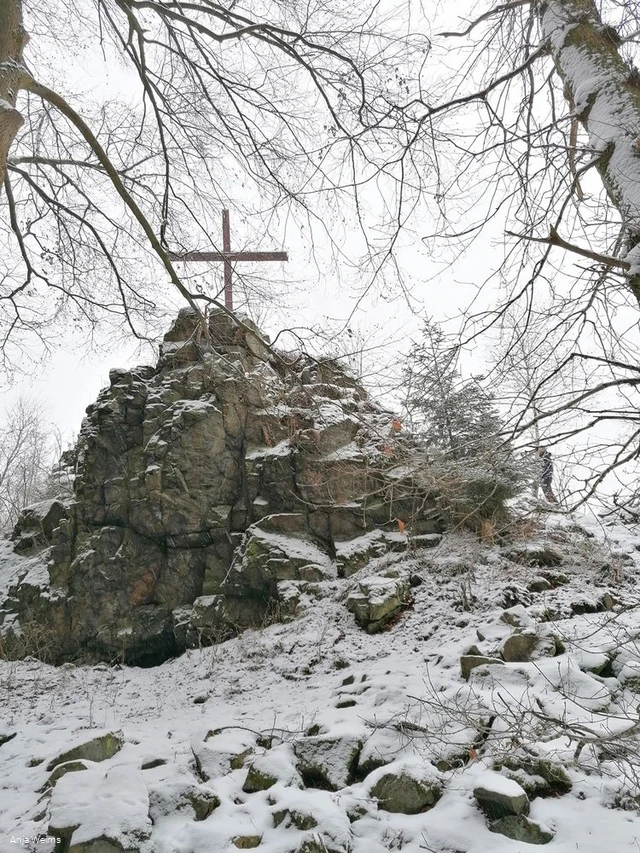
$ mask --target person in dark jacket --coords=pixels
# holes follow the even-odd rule
[[[552,486],[553,476],[553,463],[551,454],[545,447],[537,447],[537,454],[541,462],[540,475],[540,482],[543,494],[547,501],[551,503],[556,503],[558,502],[553,492]]]

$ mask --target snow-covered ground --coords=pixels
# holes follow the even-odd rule
[[[379,853],[395,849],[415,853],[519,853],[533,847],[492,831],[472,792],[480,785],[501,793],[537,784],[523,772],[504,769],[510,758],[548,759],[565,767],[571,790],[531,798],[530,820],[554,836],[545,846],[550,853],[640,852],[640,823],[635,798],[640,792],[640,740],[635,732],[640,696],[639,534],[623,527],[588,536],[568,517],[549,515],[543,531],[526,524],[509,545],[484,545],[469,533],[447,533],[438,548],[377,558],[350,579],[328,582],[301,619],[245,633],[221,645],[195,650],[158,668],[49,666],[35,660],[0,663],[0,852],[52,849],[48,828],[75,827],[71,851],[136,850],[145,853],[218,853],[253,848],[263,853]],[[370,636],[357,626],[343,601],[358,580],[392,564],[415,573],[414,603],[385,632]],[[388,773],[434,782],[443,795],[414,815],[387,811],[371,792]],[[47,781],[61,754],[106,732],[122,733],[123,746],[103,761],[84,759],[82,772],[68,772],[47,790]],[[460,657],[470,651],[494,658],[514,631],[537,642],[530,661],[478,665],[466,682],[461,675]],[[322,750],[328,785],[300,771],[304,746]],[[267,789],[246,792],[249,771],[273,778]],[[528,565],[544,550],[552,566]],[[350,757],[354,743],[360,751],[357,769]],[[102,846],[88,843],[102,836]]]

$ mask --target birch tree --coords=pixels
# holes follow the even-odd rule
[[[432,101],[420,103],[423,136],[417,144],[440,157],[423,188],[434,201],[430,226],[422,238],[432,251],[460,264],[467,251],[485,259],[472,305],[468,306],[462,342],[475,344],[488,332],[497,380],[513,362],[527,356],[522,345],[534,346],[535,380],[514,420],[514,432],[526,442],[539,433],[551,444],[565,442],[593,451],[581,491],[582,498],[597,488],[613,469],[637,463],[640,432],[637,365],[640,252],[640,76],[635,66],[640,30],[640,17],[636,5],[607,0],[515,0],[511,2],[458,5],[443,25],[433,24],[432,61],[441,56],[443,67]]]
[[[626,271],[625,281],[636,301],[640,302],[640,251],[637,247],[640,240],[640,76],[632,61],[624,59],[618,50],[626,41],[616,28],[605,24],[593,0],[551,0],[539,4],[538,11],[543,38],[550,51],[557,72],[564,85],[564,94],[573,118],[579,120],[586,132],[593,164],[597,168],[610,201],[619,212],[623,230],[620,258],[611,257],[607,262]],[[550,233],[550,244],[563,245]]]

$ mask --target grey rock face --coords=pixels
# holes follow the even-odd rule
[[[142,665],[155,664],[198,642],[213,642],[248,626],[295,616],[305,587],[337,576],[336,553],[342,543],[380,526],[395,531],[400,517],[424,533],[437,533],[436,502],[402,473],[407,444],[389,438],[391,415],[372,404],[363,389],[337,362],[275,351],[249,320],[239,322],[221,312],[211,315],[207,341],[193,312],[182,310],[162,343],[158,365],[110,372],[110,383],[87,410],[75,451],[76,469],[73,498],[25,510],[15,531],[15,550],[38,565],[38,571],[23,572],[0,603],[0,634],[10,656],[36,654],[55,663],[67,660],[121,660]]]
[[[377,798],[379,808],[389,812],[407,814],[416,814],[427,810],[435,805],[442,796],[442,784],[434,778],[419,779],[405,773],[388,773],[381,777],[371,790],[371,795]]]
[[[525,791],[514,781],[509,779],[506,785],[504,779],[499,787],[479,786],[474,789],[474,795],[482,811],[489,817],[497,819],[510,815],[525,815],[529,813],[530,803]]]
[[[356,621],[361,626],[369,633],[375,633],[379,631],[410,602],[410,586],[408,574],[395,577],[378,576],[361,581],[356,589],[349,596],[347,600],[347,608],[354,613]]]

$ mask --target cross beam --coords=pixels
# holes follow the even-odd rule
[[[205,261],[224,262],[224,286],[225,308],[233,311],[232,264],[239,261],[255,262],[274,261],[288,261],[288,252],[231,252],[230,242],[230,223],[229,212],[226,208],[222,213],[223,252],[205,252],[197,251],[180,254],[174,253],[169,253],[171,259],[186,262],[200,262]]]

